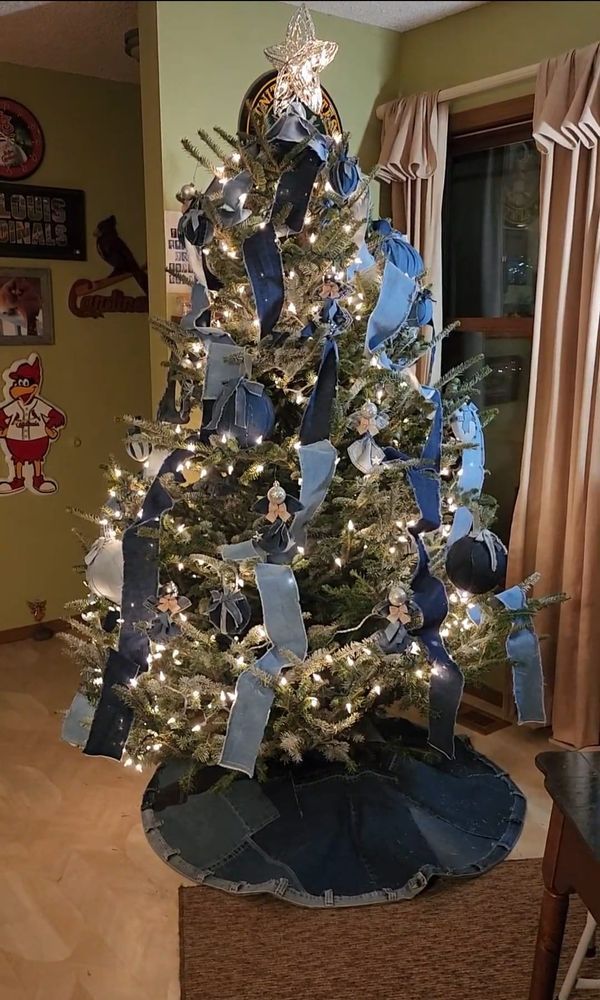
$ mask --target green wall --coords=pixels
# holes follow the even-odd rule
[[[38,118],[45,134],[46,152],[42,166],[25,183],[84,189],[86,196],[87,263],[0,258],[0,265],[51,268],[53,285],[55,345],[38,347],[45,373],[42,394],[67,412],[68,424],[49,454],[45,471],[59,482],[59,493],[43,497],[26,492],[13,496],[0,496],[0,631],[31,622],[25,600],[39,597],[48,599],[48,619],[62,616],[64,602],[82,594],[82,586],[72,567],[81,560],[81,550],[71,528],[96,530],[66,512],[71,505],[95,513],[106,495],[99,466],[112,453],[123,458],[123,428],[116,425],[114,416],[130,412],[144,414],[149,412],[148,316],[119,314],[96,319],[78,319],[67,309],[69,286],[79,277],[98,278],[107,275],[107,265],[98,258],[92,233],[98,220],[115,213],[120,232],[142,264],[146,257],[139,90],[136,86],[0,63],[0,93],[28,106]],[[0,347],[0,372],[33,349]],[[136,294],[135,282],[120,285],[125,293]],[[0,454],[0,475],[5,476],[4,457]]]
[[[441,89],[491,76],[534,63],[600,39],[600,4],[595,2],[491,2],[402,34],[397,73],[398,92],[405,94]],[[452,108],[463,108],[483,105],[534,91],[533,80],[495,91],[478,94],[455,103]]]
[[[146,184],[148,195],[148,232],[156,223],[156,212],[161,210],[161,198],[166,209],[178,208],[174,193],[192,177],[194,163],[179,145],[182,137],[194,138],[199,127],[209,128],[214,124],[235,131],[244,94],[256,78],[272,67],[262,52],[267,45],[282,41],[294,7],[280,2],[211,2],[195,3],[159,0],[156,4],[138,3],[142,68],[141,74],[145,148],[156,148],[156,129],[160,129],[162,140],[161,162],[146,160]],[[318,37],[339,42],[339,51],[334,61],[324,72],[321,80],[336,102],[344,127],[352,133],[352,148],[360,154],[363,169],[373,167],[379,152],[380,127],[373,113],[377,104],[395,96],[400,37],[397,33],[313,12]],[[151,274],[151,311],[164,315],[167,306],[164,288],[164,247],[149,240],[149,263]],[[153,397],[158,399],[165,373],[159,366],[164,355],[159,345],[152,346]],[[155,69],[157,56],[159,73],[158,86]]]

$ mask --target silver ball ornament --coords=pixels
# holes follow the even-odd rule
[[[189,201],[196,197],[198,193],[196,186],[192,182],[182,185],[181,189],[177,192],[176,197],[181,204]]]
[[[396,607],[404,605],[408,599],[407,593],[404,587],[399,584],[393,584],[388,591],[388,600],[390,605]]]
[[[366,419],[370,420],[376,417],[378,413],[378,409],[376,404],[370,401],[366,401],[362,406],[360,410],[361,415]]]
[[[268,490],[267,497],[270,502],[279,505],[285,501],[286,497],[286,490],[277,482],[275,482],[272,487]]]

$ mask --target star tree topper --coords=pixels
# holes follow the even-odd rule
[[[314,24],[306,7],[303,3],[289,22],[284,42],[264,49],[265,55],[278,71],[274,99],[274,112],[278,115],[282,114],[293,101],[299,100],[317,114],[321,111],[322,97],[319,74],[335,57],[338,47],[337,43],[317,40]]]

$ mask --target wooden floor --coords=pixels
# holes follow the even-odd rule
[[[146,843],[140,823],[139,802],[148,777],[106,760],[86,758],[59,740],[61,712],[69,703],[76,687],[77,670],[56,639],[46,643],[26,641],[0,647],[0,997],[4,1000],[178,1000],[178,961],[177,888],[182,879],[155,856]],[[526,829],[512,857],[538,857],[542,853],[549,807],[532,758],[548,745],[542,735],[514,728],[483,736],[471,734],[475,746],[510,772],[529,799]]]

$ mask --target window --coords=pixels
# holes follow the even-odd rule
[[[444,371],[474,355],[482,354],[492,373],[481,385],[479,406],[497,408],[497,416],[486,429],[486,468],[490,471],[484,489],[496,497],[499,507],[495,530],[507,543],[519,479],[528,392],[539,233],[539,156],[531,135],[533,97],[528,97],[451,116],[447,171],[443,213],[443,258],[445,322],[460,320],[460,327],[444,344],[442,363]]]

